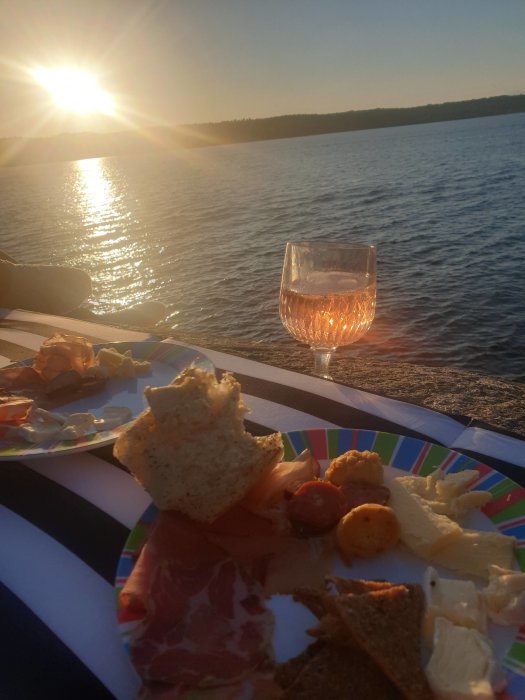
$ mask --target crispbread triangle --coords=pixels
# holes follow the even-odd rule
[[[383,590],[392,587],[392,583],[385,581],[380,581],[357,579],[345,579],[335,576],[327,576],[325,580],[326,584],[324,588],[296,588],[293,595],[294,600],[301,603],[318,618],[319,624],[307,630],[308,634],[319,640],[324,640],[334,643],[339,643],[348,646],[355,646],[355,643],[346,626],[342,623],[340,616],[329,610],[328,599],[334,596],[328,591],[328,584],[334,584],[337,594],[356,595],[367,593],[376,590]]]
[[[362,650],[326,644],[314,644],[289,667],[285,667],[276,677],[283,690],[282,700],[341,700],[345,698],[360,700],[401,700],[401,694],[396,686]]]
[[[390,588],[357,595],[339,595],[328,599],[327,604],[333,613],[338,615],[357,645],[374,661],[399,689],[406,700],[432,700],[433,696],[422,668],[420,650],[421,624],[424,605],[424,596],[421,588],[416,585],[394,585]]]
[[[391,588],[394,584],[390,583],[392,582],[377,580],[351,579],[346,579],[335,576],[326,576],[326,581],[333,584],[339,594],[353,594],[355,595],[362,594],[378,590],[385,590]]]

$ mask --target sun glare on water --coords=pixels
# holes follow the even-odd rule
[[[67,68],[53,69],[40,68],[33,71],[33,76],[36,81],[49,92],[57,106],[64,110],[81,114],[100,113],[109,115],[114,113],[114,100],[107,92],[100,88],[95,77],[89,72],[79,69],[71,69]]]

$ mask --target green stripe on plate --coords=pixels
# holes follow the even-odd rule
[[[339,447],[338,449],[339,441],[339,435],[341,431],[340,429],[327,429],[327,441],[328,455],[331,460],[339,455]]]
[[[494,524],[505,523],[506,521],[513,520],[519,517],[523,517],[524,505],[523,499],[514,503],[505,508],[501,509],[500,511],[491,513],[490,519]]]
[[[432,444],[422,463],[418,473],[421,476],[427,476],[443,463],[450,453],[449,449],[445,447],[433,444]]]
[[[287,435],[282,433],[282,439],[283,443],[284,451],[283,461],[293,461],[296,455],[295,449],[293,447]]]
[[[139,522],[131,532],[126,543],[126,549],[134,551],[139,551],[149,531],[149,525],[144,525]]]
[[[489,490],[492,495],[494,499],[513,491],[516,487],[516,483],[508,479],[504,479],[495,485]]]
[[[385,465],[389,464],[394,450],[400,439],[398,435],[386,433],[378,432],[373,445],[373,451],[377,452],[380,456],[382,461]]]
[[[514,552],[515,559],[517,560],[519,567],[521,571],[525,571],[525,549],[521,547],[515,547]]]
[[[511,659],[514,663],[525,664],[525,645],[519,642],[513,642],[505,657]]]

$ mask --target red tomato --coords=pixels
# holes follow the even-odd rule
[[[304,483],[300,486],[287,503],[287,516],[298,534],[302,536],[314,536],[326,532],[335,527],[346,511],[346,502],[340,488],[329,482],[320,480],[313,480]]]

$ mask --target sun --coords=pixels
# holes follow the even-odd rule
[[[114,114],[114,100],[107,92],[100,88],[94,75],[85,70],[72,68],[57,68],[53,69],[39,68],[32,71],[34,79],[50,93],[57,107],[64,110],[82,114],[98,113],[110,115]]]

